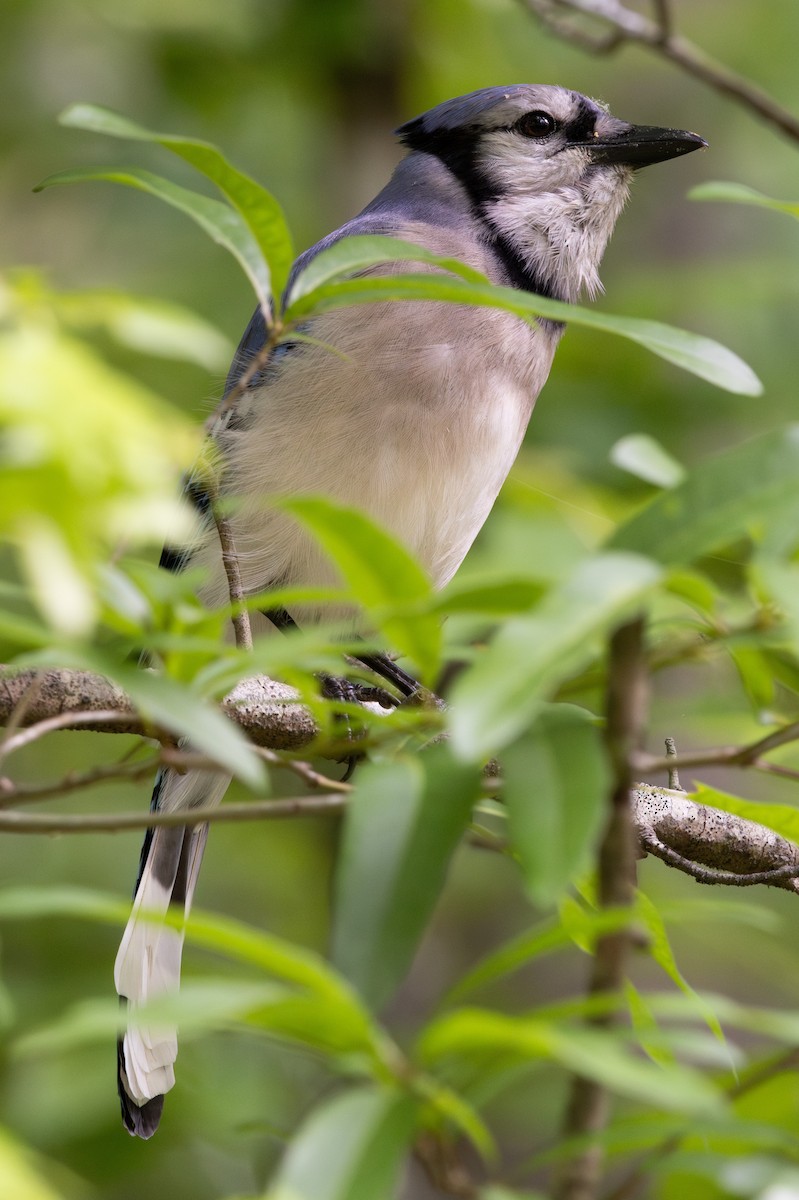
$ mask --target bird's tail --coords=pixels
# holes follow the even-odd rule
[[[158,1127],[165,1093],[174,1085],[174,1064],[177,1054],[177,1029],[171,1025],[143,1023],[136,1020],[137,1009],[159,996],[174,993],[179,989],[183,934],[179,928],[159,922],[171,910],[178,916],[188,916],[209,829],[205,826],[159,827],[148,831],[143,845],[132,913],[125,930],[115,963],[115,987],[130,1016],[127,1031],[118,1046],[118,1086],[124,1123],[130,1134],[148,1139]],[[160,772],[155,783],[151,807],[155,811],[177,811],[219,803],[230,781],[225,776],[204,772],[190,772],[182,776],[170,770]]]

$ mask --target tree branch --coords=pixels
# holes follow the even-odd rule
[[[726,95],[794,141],[799,141],[799,119],[755,83],[710,57],[693,42],[672,32],[666,0],[656,0],[657,21],[625,7],[616,0],[521,0],[525,7],[555,34],[594,53],[610,53],[625,43],[635,43],[646,47],[722,94]],[[606,33],[599,35],[591,34],[561,15],[564,11],[599,20],[609,27]]]
[[[9,718],[35,676],[39,681],[38,690],[27,706],[21,718],[22,725],[30,726],[55,718],[63,718],[62,728],[75,724],[94,732],[116,732],[161,738],[170,743],[175,739],[168,731],[160,730],[138,714],[131,700],[121,689],[106,678],[86,672],[65,669],[10,672],[6,667],[0,678],[0,725]],[[317,728],[310,712],[298,703],[295,689],[262,676],[241,681],[221,703],[222,711],[244,729],[253,744],[276,750],[297,750],[309,745],[317,734]]]
[[[799,892],[799,848],[766,827],[694,801],[681,791],[639,784],[632,793],[631,818],[640,849],[704,882],[742,886],[757,882]],[[104,677],[73,670],[19,671],[11,674],[8,667],[0,678],[0,723],[28,724],[3,743],[4,754],[23,744],[56,729],[76,728],[158,737],[160,733],[140,717],[123,691]],[[293,772],[308,786],[345,799],[351,788],[316,771],[309,763],[281,756],[280,751],[296,751],[312,742],[317,730],[310,713],[297,702],[295,690],[262,676],[241,682],[222,703],[222,710],[238,723],[267,763]],[[133,780],[161,765],[182,769],[214,770],[216,765],[210,756],[174,746],[170,733],[164,732],[159,754],[141,763],[120,763],[98,766],[82,774],[70,772],[59,781],[30,787],[16,785],[9,779],[0,777],[0,811],[14,804],[25,804],[111,779]],[[759,755],[799,738],[799,725],[794,723],[742,747],[728,747],[698,755],[668,756],[662,759],[630,753],[634,765],[657,769],[708,762],[779,768],[762,762]],[[51,823],[32,821],[23,827],[21,814],[9,813],[5,828],[23,832],[66,832],[72,821],[48,816]],[[73,828],[89,831],[134,827],[130,821],[146,826],[150,814],[108,814],[94,826],[78,822]],[[234,815],[208,819],[240,820],[293,814],[249,804]],[[496,838],[481,843],[492,849],[504,848]],[[53,820],[61,820],[63,828],[56,829]],[[304,814],[314,810],[304,804]],[[487,781],[496,789],[497,779]]]
[[[765,826],[692,800],[683,792],[640,785],[634,791],[633,820],[637,837],[643,849],[704,883],[742,886],[763,883],[799,892],[799,847]]]
[[[169,812],[156,811],[98,814],[31,814],[14,810],[0,811],[0,833],[53,834],[111,832],[130,830],[143,830],[159,826],[182,827],[206,823],[288,818],[339,812],[346,804],[346,797],[338,792],[285,799],[224,804],[220,806],[206,806]]]
[[[640,743],[648,706],[648,685],[644,644],[644,620],[640,616],[617,630],[610,639],[609,653],[605,740],[613,771],[609,821],[598,855],[598,897],[601,908],[631,907],[635,894],[635,837],[631,803],[632,783],[630,760],[632,750]],[[597,1081],[574,1075],[563,1128],[564,1139],[587,1137],[602,1131],[608,1122],[610,1100],[607,1088]],[[630,929],[621,929],[598,939],[587,993],[592,997],[618,993],[623,986],[630,943]],[[595,1200],[599,1183],[603,1156],[600,1143],[590,1143],[561,1167],[555,1186],[555,1200]],[[587,1019],[589,1024],[607,1028],[616,1018],[615,1012],[607,1011]]]

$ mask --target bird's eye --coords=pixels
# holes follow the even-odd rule
[[[525,137],[534,138],[545,138],[551,135],[558,128],[558,124],[551,115],[543,111],[536,110],[524,114],[515,125],[515,129]]]

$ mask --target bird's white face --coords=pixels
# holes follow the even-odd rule
[[[515,96],[485,114],[485,124],[477,133],[474,148],[474,171],[487,185],[482,207],[483,218],[503,237],[535,278],[546,281],[546,291],[557,297],[574,303],[583,291],[593,296],[600,288],[598,265],[629,193],[633,168],[621,163],[594,163],[589,144],[625,133],[630,126],[612,117],[601,105],[559,87],[526,88],[527,96]]]
[[[627,196],[634,169],[703,146],[702,138],[679,131],[633,126],[612,116],[602,104],[565,88],[541,85],[520,86],[488,89],[444,103],[399,131],[409,147],[436,155],[463,185],[490,238],[508,264],[515,285],[573,303],[584,290],[591,294],[599,289],[598,265]]]

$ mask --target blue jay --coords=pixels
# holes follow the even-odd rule
[[[314,541],[287,514],[268,504],[269,495],[320,493],[361,508],[390,530],[417,556],[439,588],[451,578],[480,530],[516,457],[537,397],[547,378],[563,327],[546,319],[530,324],[499,310],[412,301],[339,310],[312,319],[313,340],[281,347],[218,424],[215,435],[224,463],[224,490],[239,501],[232,522],[245,592],[256,593],[271,587],[334,584],[333,570]],[[692,152],[706,143],[690,132],[627,124],[579,93],[555,86],[521,85],[483,89],[441,104],[398,129],[407,152],[384,189],[354,218],[303,255],[294,267],[295,276],[320,250],[350,235],[379,234],[401,238],[470,264],[494,282],[570,302],[600,289],[598,267],[637,168]],[[143,1003],[178,988],[183,937],[177,929],[138,919],[138,912],[189,911],[207,835],[206,827],[152,829],[145,838],[132,913],[116,959],[115,984],[132,1017]],[[174,1085],[176,1030],[132,1021],[119,1047],[119,1087],[124,1123],[131,1134],[150,1138],[159,1123],[165,1093]],[[204,601],[212,605],[226,602],[227,586],[215,529],[207,519],[208,500],[196,485],[187,492],[198,512],[198,535],[192,547],[164,552],[162,564],[174,570],[189,560],[205,569]],[[218,803],[229,781],[216,773],[163,771],[156,782],[152,808],[171,811]],[[264,342],[264,322],[257,312],[242,339],[228,379],[228,393]],[[309,609],[264,613],[262,627],[309,623],[321,614]],[[389,658],[369,662],[402,692],[412,691],[412,681]],[[408,263],[380,270],[408,270]]]

